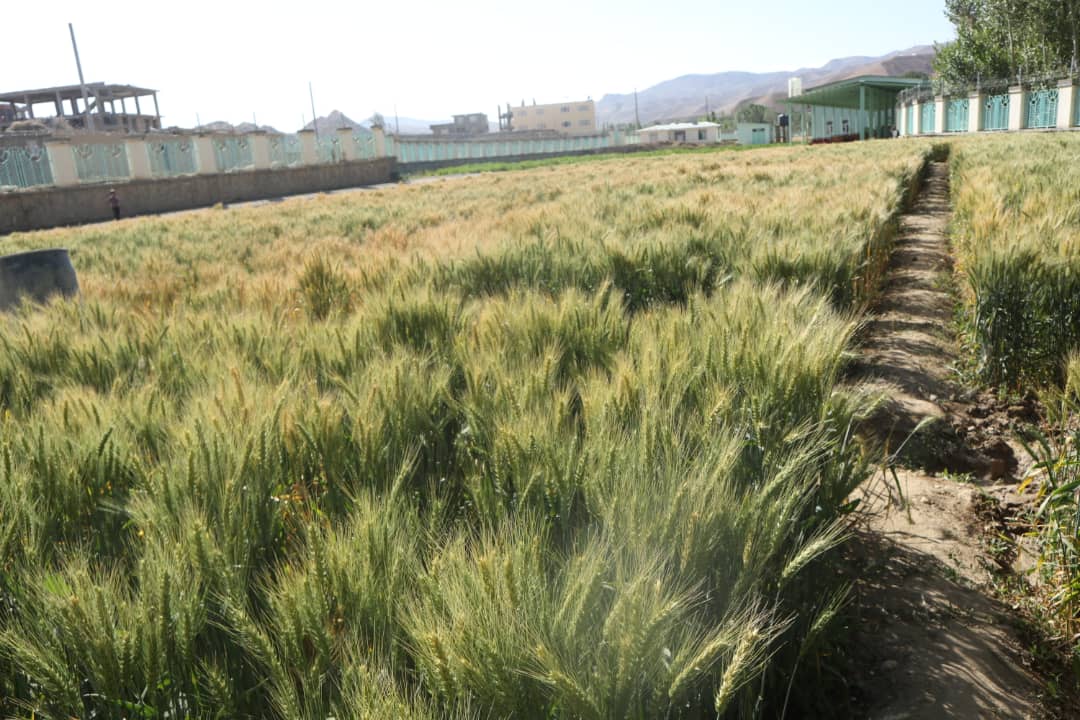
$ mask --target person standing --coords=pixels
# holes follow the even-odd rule
[[[114,221],[120,219],[120,203],[115,189],[109,189],[108,201],[113,213]]]

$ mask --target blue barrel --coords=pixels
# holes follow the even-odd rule
[[[42,302],[57,294],[67,297],[74,297],[79,291],[76,273],[66,249],[47,249],[14,254],[0,257],[0,311],[12,309],[23,299]]]

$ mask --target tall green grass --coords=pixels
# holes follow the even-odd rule
[[[175,230],[202,240],[164,245],[171,221],[151,220],[61,236],[87,268],[85,297],[2,318],[0,372],[0,714],[31,718],[108,717],[747,717],[809,712],[818,704],[831,628],[846,589],[827,563],[843,537],[848,494],[867,474],[866,460],[851,431],[868,402],[854,390],[837,390],[860,306],[870,291],[867,257],[878,252],[923,147],[873,144],[891,170],[864,169],[878,187],[813,220],[839,248],[806,250],[807,263],[786,275],[775,268],[803,250],[793,225],[735,219],[727,229],[717,207],[684,196],[691,174],[749,174],[741,159],[681,156],[679,167],[624,164],[660,203],[637,206],[602,186],[584,196],[595,217],[532,216],[526,236],[513,218],[506,247],[480,244],[472,254],[393,254],[361,265],[337,236],[297,250],[285,226],[318,230],[358,218],[362,209],[330,200],[214,218],[206,235],[178,217]],[[527,174],[507,187],[464,188],[456,211],[380,190],[391,202],[379,217],[416,231],[525,196],[556,204],[562,191],[549,176],[539,189]],[[800,163],[822,159],[799,149],[776,155],[762,185],[799,184]],[[611,221],[620,233],[591,243],[582,228]],[[164,278],[146,271],[173,263],[189,272]],[[491,217],[478,214],[461,227],[493,228]]]

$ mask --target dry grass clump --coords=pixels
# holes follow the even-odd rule
[[[844,587],[823,563],[842,538],[846,495],[867,473],[850,431],[863,399],[836,390],[857,318],[907,182],[921,166],[923,145],[870,143],[867,158],[848,148],[614,161],[310,200],[15,237],[15,245],[70,245],[85,292],[80,302],[60,302],[0,319],[0,713],[25,717],[708,717],[779,713],[793,672],[799,668],[788,710],[813,706],[820,663],[801,662],[826,636]]]

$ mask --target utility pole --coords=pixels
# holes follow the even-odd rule
[[[201,120],[198,112],[196,112],[196,129],[200,129],[201,127]]]
[[[395,125],[395,135],[400,135],[400,129],[398,113],[397,108],[395,103],[394,107]]]
[[[313,97],[313,93],[312,84],[309,80],[309,94],[313,116],[313,127],[315,134],[316,141],[318,140],[317,117],[315,110],[315,106]]]
[[[634,92],[634,102],[635,120],[635,124],[638,129],[642,128],[641,127],[638,106],[638,100],[637,91],[635,87]]]
[[[94,130],[94,124],[93,119],[89,111],[88,96],[76,42],[72,23],[68,23],[78,73],[83,104],[84,116],[84,121],[88,130]]]

